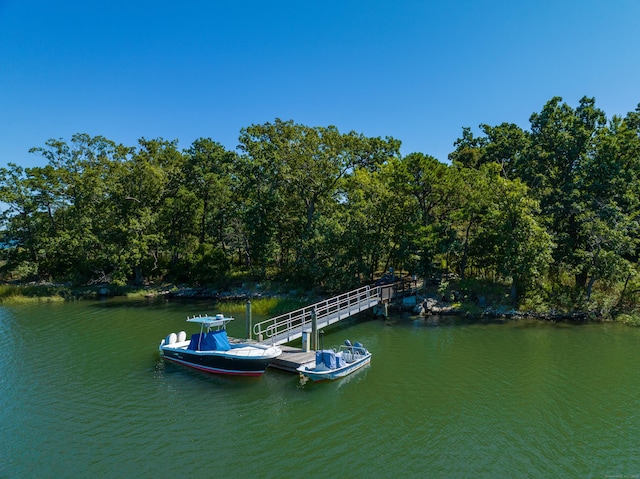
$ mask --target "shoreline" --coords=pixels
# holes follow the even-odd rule
[[[293,309],[322,300],[321,296],[313,292],[296,290],[282,291],[282,288],[263,288],[259,284],[250,286],[244,285],[221,290],[216,288],[180,285],[140,286],[128,286],[98,285],[75,287],[65,284],[22,284],[0,285],[0,305],[12,305],[36,302],[58,302],[115,298],[158,300],[210,301],[216,303],[246,303],[246,301],[257,301],[260,305],[256,304],[266,315],[275,311],[279,313],[288,306]],[[622,314],[615,319],[592,311],[561,311],[551,308],[546,311],[522,311],[507,305],[495,304],[484,305],[481,301],[447,301],[430,292],[416,295],[415,301],[407,304],[403,302],[391,305],[390,310],[419,316],[426,319],[444,317],[459,317],[476,318],[481,321],[486,320],[533,320],[555,322],[585,323],[589,322],[608,323],[613,322],[640,326],[640,319],[632,315]]]

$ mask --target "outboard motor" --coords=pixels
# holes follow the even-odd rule
[[[366,348],[359,342],[355,342],[354,346],[354,350],[359,353],[364,354],[368,353],[367,352]]]

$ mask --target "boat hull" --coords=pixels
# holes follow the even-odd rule
[[[258,357],[239,357],[221,353],[181,350],[170,348],[164,348],[161,350],[165,359],[185,366],[210,373],[241,376],[261,376],[273,361],[277,355]]]
[[[358,360],[348,364],[342,368],[323,370],[308,369],[302,366],[296,370],[303,376],[315,381],[335,380],[346,376],[356,371],[369,364],[371,359],[371,354],[367,354],[367,355]]]

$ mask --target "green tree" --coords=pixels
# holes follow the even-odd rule
[[[595,107],[595,99],[583,97],[575,110],[559,98],[555,97],[546,104],[540,113],[534,113],[531,117],[531,146],[525,160],[520,163],[519,174],[540,202],[542,214],[547,220],[557,246],[554,252],[554,264],[574,274],[577,287],[585,290],[588,274],[587,267],[584,261],[584,254],[589,248],[587,214],[589,207],[585,193],[580,187],[580,173],[593,151],[593,144],[606,119],[604,113]]]
[[[100,235],[104,229],[100,221],[105,215],[102,209],[108,194],[108,185],[114,165],[125,157],[129,150],[102,137],[91,137],[85,134],[78,134],[73,136],[69,144],[61,140],[49,140],[43,148],[34,148],[30,151],[43,157],[49,162],[43,167],[6,170],[5,179],[11,178],[12,185],[5,183],[6,188],[15,188],[21,194],[8,200],[12,204],[5,213],[8,227],[6,233],[11,235],[18,219],[14,213],[20,210],[19,217],[30,224],[28,237],[13,237],[10,242],[16,247],[10,249],[10,254],[24,250],[25,245],[31,253],[32,260],[36,262],[35,268],[41,277],[52,277],[78,280],[87,276],[93,271],[102,267],[104,259],[101,254],[103,250]]]
[[[390,182],[391,188],[400,198],[408,198],[407,208],[415,210],[415,215],[412,230],[402,232],[407,234],[413,244],[413,250],[411,254],[417,258],[418,264],[416,268],[421,274],[430,275],[440,271],[441,265],[436,265],[438,258],[445,258],[445,268],[449,267],[449,255],[453,243],[452,217],[457,189],[455,185],[457,179],[452,169],[431,156],[420,153],[413,153],[391,164]]]
[[[501,175],[506,178],[513,178],[518,175],[518,169],[529,146],[529,135],[517,125],[509,123],[503,123],[497,126],[492,126],[481,123],[480,128],[486,136],[476,138],[468,127],[463,128],[463,136],[454,143],[456,149],[448,156],[454,166],[476,169],[488,163],[494,163],[500,166]]]
[[[235,180],[232,173],[236,162],[236,154],[227,150],[220,144],[210,139],[199,138],[184,153],[184,179],[174,200],[177,207],[178,202],[183,206],[179,210],[184,222],[187,218],[190,225],[185,222],[184,243],[181,247],[182,257],[175,269],[178,276],[186,280],[202,283],[216,282],[224,278],[229,266],[229,247],[236,248],[241,247],[229,225],[234,225],[234,217],[237,213],[233,196]]]
[[[413,247],[410,234],[414,228],[420,227],[416,222],[415,209],[408,196],[404,196],[392,187],[392,178],[399,159],[394,158],[375,172],[360,168],[347,178],[344,184],[344,202],[340,204],[339,223],[343,225],[341,240],[338,244],[343,244],[340,261],[343,266],[344,276],[370,282],[374,280],[376,272],[389,269],[390,264],[398,268],[414,266]]]
[[[595,138],[592,152],[583,163],[578,173],[577,185],[584,198],[579,211],[579,220],[583,226],[582,233],[587,246],[579,252],[582,266],[582,271],[586,278],[586,299],[590,300],[595,282],[599,280],[610,281],[628,276],[637,262],[638,241],[640,230],[638,223],[638,212],[640,205],[640,131],[636,113],[631,113],[624,119],[615,116],[606,127],[601,128]]]
[[[455,194],[453,203],[455,207],[450,218],[456,231],[455,236],[455,251],[457,255],[457,272],[462,280],[467,279],[469,265],[474,263],[483,264],[478,258],[473,256],[471,247],[480,230],[482,223],[493,200],[491,184],[494,179],[490,168],[484,167],[479,169],[471,168],[457,168],[451,173],[456,177]]]
[[[39,225],[47,219],[42,213],[30,186],[30,181],[23,168],[15,164],[10,163],[7,168],[0,169],[0,200],[5,206],[2,212],[2,252],[5,263],[3,269],[7,273],[19,270],[30,275],[36,275],[41,273],[39,266],[41,257],[42,245],[41,237],[44,229]]]
[[[246,213],[259,236],[251,238],[254,252],[258,244],[262,263],[269,259],[266,253],[272,251],[279,255],[281,267],[289,268],[303,280],[311,280],[310,274],[317,266],[317,221],[323,215],[331,214],[338,201],[337,197],[341,180],[358,168],[374,169],[388,159],[398,153],[400,142],[390,139],[370,138],[351,132],[343,135],[334,127],[310,127],[276,119],[273,124],[253,125],[242,130],[240,137],[240,148],[244,153],[244,178],[247,196]],[[266,245],[265,239],[270,239],[271,248]]]
[[[493,181],[489,183],[493,193],[483,222],[482,234],[476,239],[484,249],[490,248],[497,272],[502,278],[511,280],[511,300],[516,303],[521,293],[529,291],[546,273],[551,260],[553,245],[551,237],[538,220],[539,203],[529,196],[527,187],[518,179],[512,181],[499,176],[496,171]]]

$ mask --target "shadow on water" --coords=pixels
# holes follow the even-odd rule
[[[262,377],[258,376],[237,376],[233,375],[209,373],[166,361],[161,357],[156,360],[153,368],[155,379],[163,381],[170,381],[174,380],[182,382],[191,381],[218,387],[223,388],[236,388],[253,387],[261,381]]]
[[[342,378],[334,380],[315,381],[301,376],[298,377],[296,387],[301,390],[311,391],[317,388],[333,388],[338,389],[347,385],[350,383],[356,384],[366,378],[369,369],[372,365],[368,364],[367,365]]]
[[[144,297],[138,298],[114,297],[116,298],[106,298],[87,301],[88,305],[93,308],[108,309],[137,309],[153,307],[173,308],[178,311],[183,311],[186,306],[210,309],[215,308],[220,308],[224,305],[218,301],[212,300],[196,299],[168,299],[161,297],[152,297],[148,298]]]
[[[455,315],[445,316],[434,315],[432,316],[422,316],[405,313],[398,315],[392,315],[385,319],[386,326],[396,326],[401,327],[405,326],[416,327],[455,327],[477,325],[505,324],[513,320],[498,318],[485,318]]]
[[[395,316],[391,316],[385,320],[387,325],[391,326],[396,325],[400,326],[407,325],[429,327],[452,327],[475,326],[515,326],[529,328],[551,327],[560,328],[569,328],[599,324],[603,323],[581,320],[544,320],[532,318],[524,318],[488,317],[459,315],[443,316],[436,315],[430,316],[421,316],[405,314]]]

